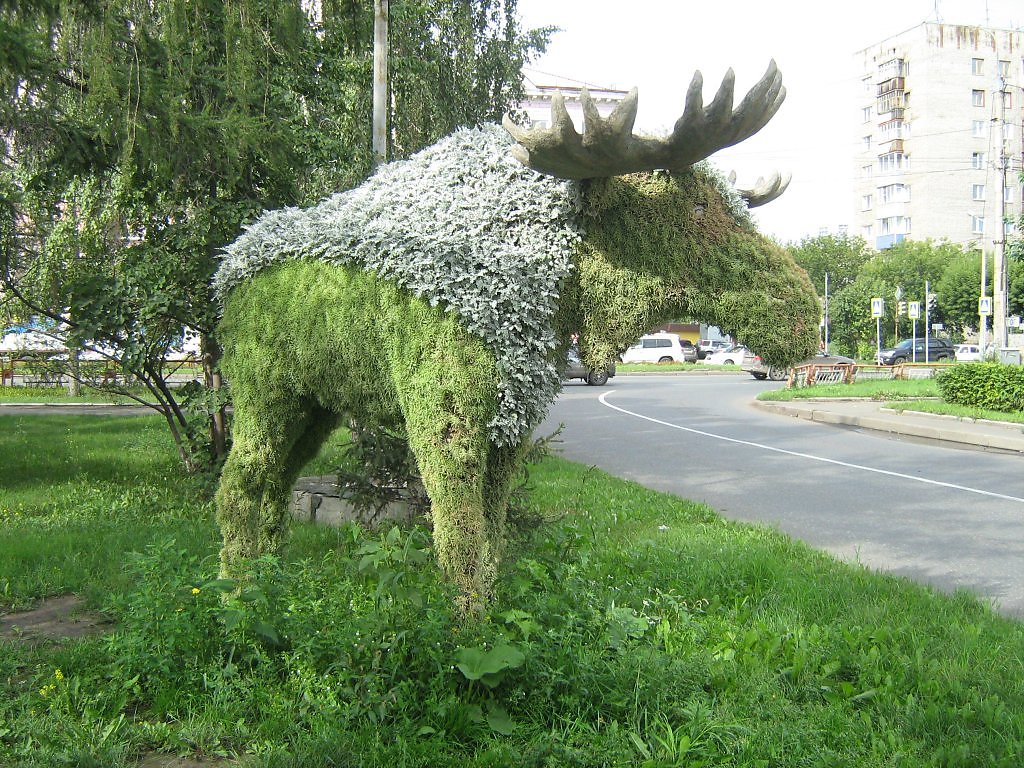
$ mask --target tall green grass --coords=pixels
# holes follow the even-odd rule
[[[0,495],[0,597],[7,606],[67,590],[83,590],[118,623],[112,637],[38,646],[0,640],[0,766],[134,765],[150,749],[197,755],[246,755],[246,766],[958,766],[1020,766],[1024,756],[1024,629],[965,594],[950,596],[831,559],[769,529],[725,521],[711,509],[557,459],[544,460],[531,474],[532,496],[516,517],[520,524],[491,608],[477,623],[458,625],[449,607],[450,592],[436,577],[425,530],[296,527],[285,554],[260,562],[256,581],[236,597],[216,577],[217,534],[202,487],[182,480],[158,419],[0,418],[0,460],[5,468]]]

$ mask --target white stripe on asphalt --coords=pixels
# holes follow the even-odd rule
[[[979,489],[920,477],[883,469],[856,464],[800,452],[793,451],[750,441],[733,438],[675,424],[634,412],[609,403],[606,398],[614,394],[617,390],[611,390],[599,396],[599,401],[606,407],[630,416],[663,426],[723,441],[810,460],[913,481],[925,484],[963,491],[990,497],[1024,503],[1024,498]]]

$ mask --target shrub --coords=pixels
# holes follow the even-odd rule
[[[974,407],[1007,412],[1016,411],[1024,411],[1024,368],[994,362],[958,364],[937,376],[940,393],[946,402],[969,407]]]

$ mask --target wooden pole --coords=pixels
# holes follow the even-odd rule
[[[388,38],[389,0],[374,0],[374,41],[373,64],[373,105],[372,148],[375,167],[387,162],[388,106]]]

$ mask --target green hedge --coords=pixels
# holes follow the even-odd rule
[[[940,393],[946,402],[971,407],[975,407],[1007,412],[1024,411],[1024,368],[995,362],[958,364],[937,376]]]

